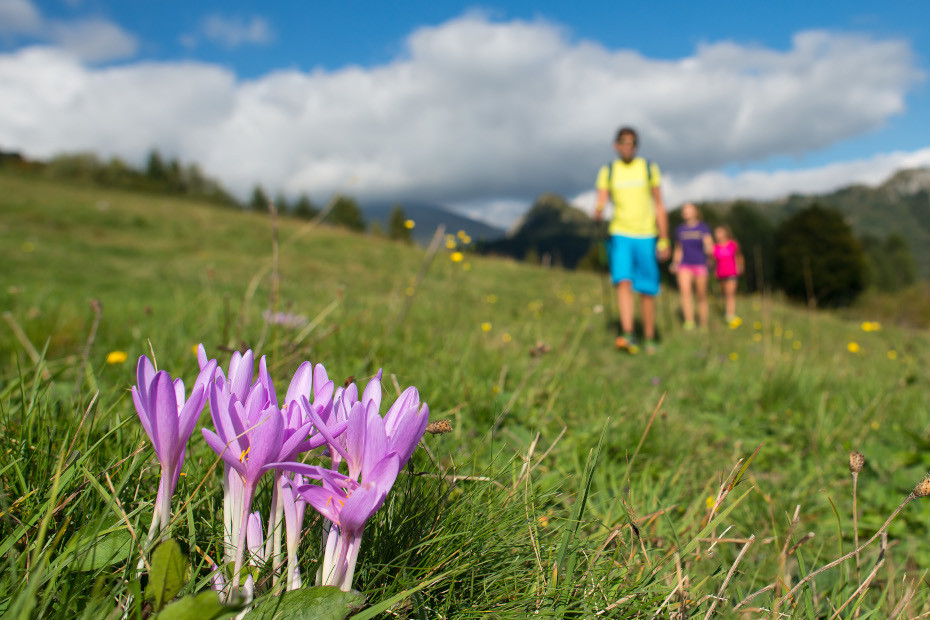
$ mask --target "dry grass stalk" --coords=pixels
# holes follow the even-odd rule
[[[856,591],[835,611],[830,620],[837,618],[844,608],[861,594],[869,585],[876,575],[879,569],[885,563],[885,553],[887,546],[887,533],[883,533],[879,556],[872,570],[864,582],[861,582]]]
[[[858,476],[864,466],[864,456],[859,452],[853,449],[849,456],[849,467],[853,481],[853,515],[854,545],[857,549],[859,545],[858,534],[858,519],[857,496],[857,486]],[[857,583],[861,585],[861,580],[860,557],[857,552],[855,558]]]
[[[725,578],[705,615],[703,620],[708,620],[712,615],[718,603],[722,598],[723,594],[739,563],[743,557],[755,540],[755,536],[751,535],[749,539],[742,548],[728,572]]]

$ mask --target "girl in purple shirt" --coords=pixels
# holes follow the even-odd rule
[[[670,271],[676,275],[681,301],[682,312],[684,320],[684,329],[689,331],[695,328],[694,296],[697,299],[699,325],[703,328],[707,327],[708,315],[708,301],[707,296],[708,274],[707,261],[714,248],[710,229],[706,223],[702,221],[700,212],[694,204],[688,203],[682,207],[683,223],[675,229],[675,246]]]

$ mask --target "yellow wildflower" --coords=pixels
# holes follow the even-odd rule
[[[407,219],[406,221],[405,219],[404,225],[406,229],[411,230],[415,227],[415,221],[411,219]]]
[[[854,341],[850,342],[849,342],[847,346],[847,350],[851,353],[857,353],[860,351],[860,347],[858,343]]]
[[[462,252],[458,251],[451,253],[450,258],[451,260],[456,263],[463,262],[461,261],[465,258]]]
[[[128,358],[127,353],[122,351],[112,351],[107,355],[106,362],[111,365],[124,363]]]
[[[897,352],[896,351],[892,349],[887,352],[887,356],[889,360],[896,360],[898,356]]]
[[[737,361],[739,358],[739,354],[736,352],[731,352],[729,355],[729,359],[732,361]]]
[[[482,322],[481,327],[482,331],[487,332],[491,331],[493,325],[489,322]]]

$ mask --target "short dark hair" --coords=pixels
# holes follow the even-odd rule
[[[628,135],[632,136],[633,140],[635,146],[638,145],[638,136],[637,132],[633,128],[626,126],[619,128],[616,137],[615,142],[619,142],[624,135]]]

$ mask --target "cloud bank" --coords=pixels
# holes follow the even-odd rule
[[[788,192],[856,177],[858,164],[779,174],[746,173],[732,177],[713,171],[729,164],[747,165],[786,155],[800,155],[876,129],[905,110],[905,98],[922,77],[907,41],[824,31],[800,32],[786,51],[721,42],[700,45],[690,56],[676,60],[653,60],[630,50],[611,50],[591,41],[575,40],[558,25],[545,22],[494,22],[480,15],[469,15],[410,33],[401,56],[380,67],[309,71],[281,70],[244,82],[222,66],[193,62],[135,63],[99,68],[86,63],[92,53],[61,45],[24,48],[0,56],[0,148],[45,158],[64,151],[90,150],[140,163],[152,147],[184,161],[194,161],[243,197],[258,182],[271,191],[306,192],[319,201],[340,190],[366,200],[435,201],[477,214],[487,204],[486,219],[502,219],[506,212],[548,190],[575,197],[591,187],[597,168],[612,157],[611,141],[618,125],[631,124],[640,130],[643,154],[661,163],[671,204],[677,194],[692,199]],[[236,36],[247,38],[248,24],[242,22]],[[30,16],[21,10],[20,22],[29,25]],[[908,157],[890,154],[887,161]]]

